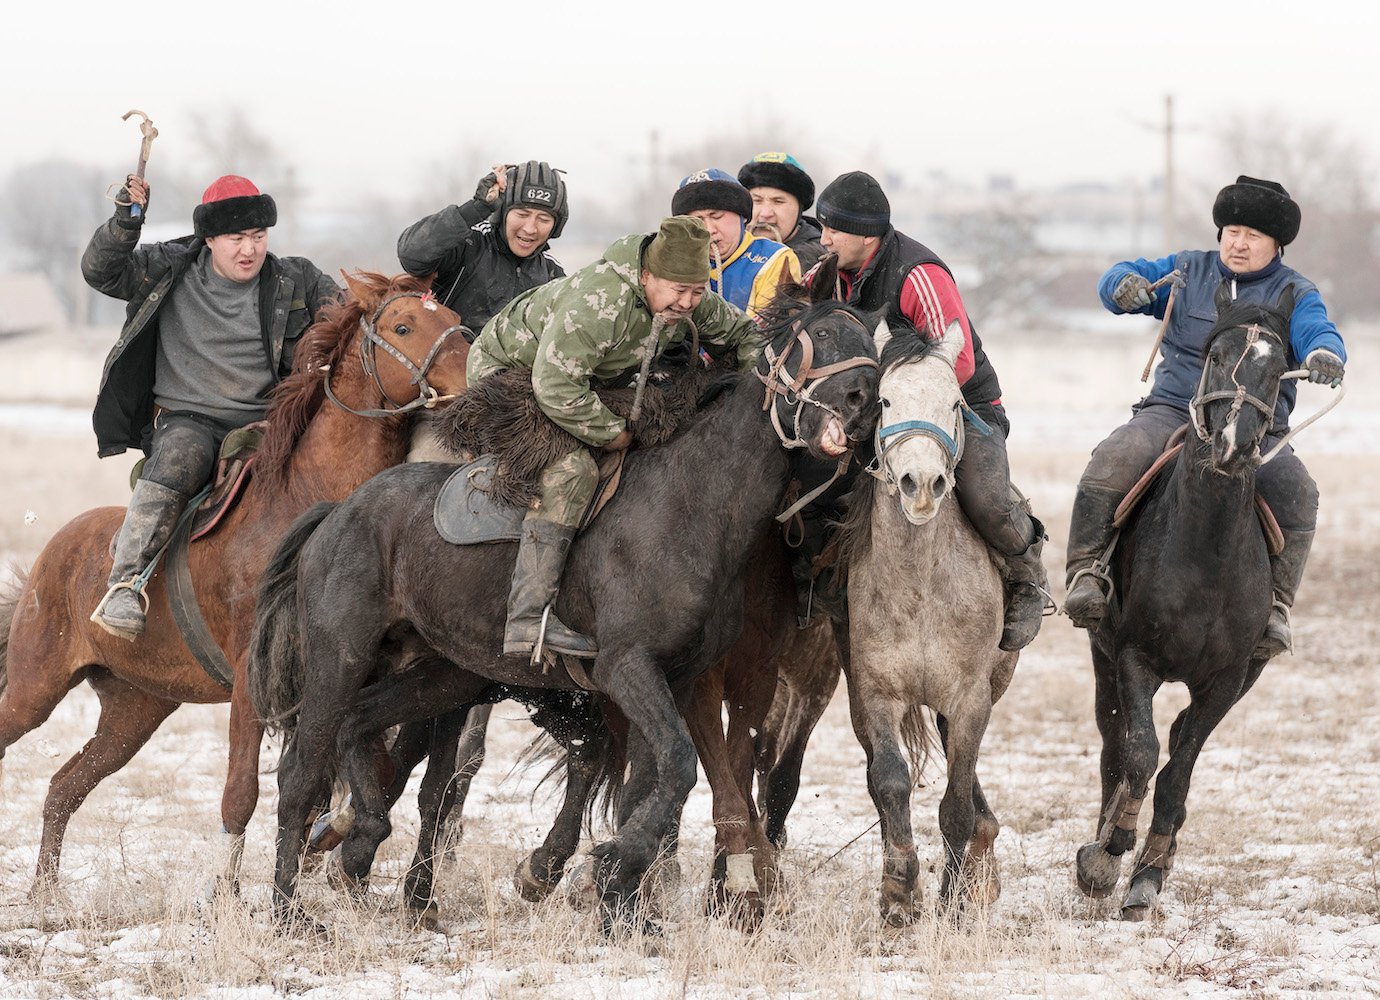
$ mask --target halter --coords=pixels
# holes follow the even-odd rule
[[[954,425],[952,433],[935,423],[923,420],[907,420],[884,426],[879,423],[874,435],[874,460],[865,470],[885,484],[888,495],[895,495],[900,481],[889,463],[891,452],[904,442],[916,437],[924,437],[935,441],[947,452],[944,477],[950,487],[954,484],[955,471],[963,453],[965,441],[965,423],[972,423],[975,431],[983,436],[991,435],[991,428],[969,408],[961,396],[954,404]]]
[[[427,381],[426,376],[443,345],[453,333],[469,330],[462,323],[445,328],[437,338],[420,366],[413,363],[407,356],[378,334],[376,327],[385,309],[394,302],[403,298],[420,298],[426,308],[435,309],[435,300],[430,292],[407,291],[396,293],[385,298],[368,319],[361,316],[360,358],[364,371],[371,376],[390,409],[354,409],[341,402],[331,389],[329,372],[324,383],[325,394],[335,405],[352,414],[372,418],[389,417],[407,413],[420,408],[431,408],[454,399],[454,395],[441,396]],[[380,347],[413,375],[409,384],[418,386],[418,397],[402,405],[391,398],[383,384],[377,368],[375,352]]]
[[[1280,382],[1287,378],[1297,378],[1308,374],[1306,369],[1286,373],[1276,382],[1274,394],[1269,404],[1250,393],[1237,379],[1237,372],[1251,349],[1263,334],[1283,348],[1283,338],[1267,328],[1254,323],[1247,325],[1241,324],[1227,329],[1244,329],[1247,335],[1246,343],[1231,370],[1230,377],[1235,389],[1206,392],[1207,383],[1212,365],[1205,363],[1196,393],[1190,402],[1190,415],[1195,432],[1201,441],[1210,443],[1211,433],[1206,427],[1205,405],[1215,401],[1232,400],[1227,422],[1235,419],[1247,403],[1266,418],[1253,443],[1258,446],[1268,432],[1273,420],[1274,404],[1278,396]],[[1277,447],[1268,457],[1273,457]]]

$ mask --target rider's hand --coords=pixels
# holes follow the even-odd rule
[[[117,205],[116,219],[119,224],[127,228],[137,228],[143,224],[149,198],[149,187],[146,181],[133,175],[128,175],[124,186],[117,195],[117,201],[130,203]],[[132,208],[135,204],[140,207],[140,215],[134,215]]]
[[[1150,305],[1153,299],[1151,284],[1146,278],[1135,272],[1125,276],[1116,287],[1112,297],[1115,304],[1124,312],[1133,312]]]
[[[1341,385],[1344,375],[1344,363],[1340,357],[1330,351],[1323,349],[1316,349],[1307,356],[1304,363],[1309,373],[1308,378],[1310,382],[1336,388]]]
[[[490,204],[494,204],[505,190],[507,181],[507,164],[495,164],[491,170],[480,179],[475,192],[475,199]]]
[[[625,427],[614,439],[603,446],[605,451],[620,451],[625,450],[631,445],[633,438],[631,431]]]

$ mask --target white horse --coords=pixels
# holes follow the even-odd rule
[[[881,907],[884,922],[904,926],[917,917],[919,867],[913,840],[909,797],[933,740],[922,709],[932,709],[948,765],[948,782],[938,813],[946,854],[941,903],[994,902],[1000,890],[993,847],[1000,826],[983,795],[976,773],[977,754],[994,704],[1010,683],[1018,655],[997,648],[1003,625],[1003,583],[995,560],[956,502],[946,502],[965,435],[987,430],[965,407],[953,366],[965,339],[955,322],[941,341],[879,329],[877,345],[882,357],[881,402],[873,477],[859,477],[846,537],[852,661],[846,669],[853,726],[867,757],[869,791],[879,812],[884,849]]]

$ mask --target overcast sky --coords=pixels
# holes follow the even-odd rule
[[[633,170],[645,171],[648,130],[658,129],[666,146],[689,146],[711,132],[752,135],[757,149],[827,149],[831,166],[920,177],[937,170],[975,181],[1000,173],[1032,186],[1067,180],[1142,180],[1161,173],[1163,140],[1147,125],[1161,121],[1167,91],[1185,128],[1273,109],[1293,120],[1332,124],[1375,156],[1380,134],[1380,74],[1376,70],[1380,7],[1355,2],[948,4],[823,4],[757,0],[752,4],[583,2],[464,3],[198,3],[66,4],[51,1],[10,6],[1,78],[0,169],[50,157],[133,165],[139,132],[118,116],[133,107],[147,111],[161,130],[150,171],[188,160],[192,116],[239,107],[294,163],[298,179],[315,202],[341,202],[360,189],[405,190],[450,156],[494,160],[546,159],[566,169],[572,190],[611,191]],[[1203,133],[1184,131],[1180,165],[1205,154]]]

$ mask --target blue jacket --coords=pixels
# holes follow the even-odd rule
[[[1146,403],[1168,403],[1186,412],[1202,375],[1204,343],[1217,318],[1214,294],[1223,281],[1230,281],[1235,300],[1272,305],[1286,286],[1293,284],[1296,296],[1288,343],[1290,369],[1298,369],[1311,351],[1324,348],[1346,361],[1345,346],[1314,284],[1276,257],[1267,267],[1255,272],[1236,274],[1223,265],[1218,251],[1186,251],[1153,261],[1142,258],[1113,265],[1101,278],[1097,289],[1103,305],[1114,314],[1124,312],[1113,302],[1113,293],[1124,276],[1136,272],[1153,283],[1178,267],[1185,274],[1186,286],[1179,291],[1161,350],[1163,358],[1155,370],[1154,382]],[[1296,380],[1283,381],[1275,410],[1274,433],[1283,433],[1295,403],[1297,387]],[[1168,284],[1156,290],[1152,304],[1134,311],[1162,319],[1169,296]]]

